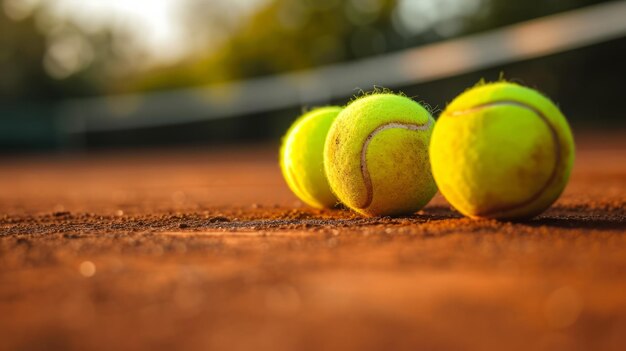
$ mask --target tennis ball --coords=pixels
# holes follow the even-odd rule
[[[428,111],[410,98],[389,93],[378,93],[359,98],[348,105],[337,117],[329,132],[324,149],[324,162],[327,176],[332,189],[341,202],[358,213],[369,216],[395,215],[412,213],[423,207],[436,194],[436,186],[431,174],[427,150],[434,122]]]
[[[535,90],[508,82],[499,82],[479,85],[465,92],[452,101],[439,118],[434,129],[430,146],[430,155],[434,178],[441,192],[454,208],[469,217],[501,219],[521,219],[533,217],[548,208],[564,190],[572,168],[574,159],[574,142],[568,123],[558,108],[547,98]]]
[[[339,203],[331,190],[324,172],[323,159],[323,152],[325,140],[332,123],[341,110],[341,107],[331,106],[315,109],[306,113],[296,120],[285,135],[280,152],[280,164],[283,175],[289,187],[298,198],[312,207],[321,208],[331,207]]]

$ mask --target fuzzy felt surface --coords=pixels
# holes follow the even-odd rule
[[[306,113],[295,122],[285,135],[280,152],[280,163],[282,173],[289,187],[299,199],[311,206],[317,208],[329,208],[334,206],[338,201],[332,192],[324,173],[323,158],[323,152],[325,140],[332,123],[341,110],[337,105],[315,109]]]
[[[480,85],[465,92],[455,99],[440,116],[434,129],[430,147],[430,155],[434,177],[441,192],[452,205],[463,214],[473,217],[508,219],[528,218],[541,213],[557,199],[567,183],[574,162],[574,144],[572,135],[566,119],[555,104],[535,90],[507,82],[500,82]]]
[[[434,122],[428,111],[418,103],[407,97],[386,93],[366,96],[358,99],[350,104],[340,113],[328,134],[324,154],[326,171],[332,190],[344,204],[359,213],[370,216],[405,214],[415,212],[424,206],[436,194],[436,186],[431,174],[427,150]]]

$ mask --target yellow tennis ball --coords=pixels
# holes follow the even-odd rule
[[[324,162],[327,176],[332,189],[342,203],[361,214],[371,216],[409,214],[417,211],[430,201],[436,192],[436,186],[431,174],[427,150],[434,122],[428,111],[410,98],[388,93],[382,93],[362,97],[349,104],[337,117],[328,134],[324,151]]]
[[[499,82],[479,85],[465,92],[452,101],[439,118],[435,126],[430,146],[430,155],[434,177],[441,192],[453,207],[465,215],[477,218],[512,219],[530,218],[547,209],[561,194],[568,180],[574,162],[574,142],[568,123],[558,108],[547,98],[533,89],[506,82]]]
[[[321,208],[327,208],[335,205],[339,202],[332,192],[324,172],[323,159],[323,152],[325,140],[332,123],[341,110],[341,107],[331,106],[315,109],[306,113],[293,123],[283,139],[283,143],[280,152],[280,164],[283,175],[289,187],[298,198],[312,207]]]

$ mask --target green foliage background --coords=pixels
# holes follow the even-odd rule
[[[62,79],[56,79],[49,76],[44,68],[48,33],[37,26],[35,18],[47,9],[43,5],[29,17],[19,21],[11,20],[0,10],[0,101],[61,99],[71,97],[137,91],[149,91],[210,84],[309,68],[321,65],[352,60],[416,46],[446,38],[489,29],[602,1],[594,0],[564,0],[520,1],[482,0],[474,11],[441,20],[448,23],[433,22],[432,26],[414,34],[403,33],[394,22],[394,9],[399,5],[397,0],[364,1],[368,8],[355,0],[270,0],[240,23],[228,22],[229,1],[188,1],[185,13],[189,33],[197,33],[194,40],[201,43],[205,33],[224,31],[224,38],[213,46],[198,45],[198,51],[178,64],[145,69],[131,69],[144,59],[141,52],[133,52],[131,43],[123,56],[114,46],[123,43],[127,34],[105,29],[97,33],[86,33],[72,23],[63,23],[64,30],[80,37],[92,48],[94,59],[78,72]],[[459,1],[444,0],[432,2],[442,11],[458,5]],[[455,29],[451,34],[437,28],[452,24]],[[415,22],[424,21],[430,14],[416,15]]]

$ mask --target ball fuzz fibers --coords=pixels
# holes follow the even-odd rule
[[[468,216],[478,218],[507,219],[523,219],[533,217],[548,208],[562,192],[568,180],[574,162],[574,141],[567,121],[555,104],[535,90],[508,82],[499,82],[479,85],[465,92],[452,101],[439,118],[433,132],[430,148],[430,155],[434,177],[441,192],[454,208]]]
[[[289,187],[298,198],[309,205],[316,208],[326,208],[333,207],[338,202],[331,190],[324,172],[323,159],[323,152],[325,140],[332,123],[341,110],[340,107],[331,106],[318,108],[306,113],[294,122],[284,137],[280,153],[280,164],[283,175]]]
[[[330,186],[341,202],[358,213],[369,216],[396,215],[413,213],[423,207],[436,194],[436,186],[431,174],[427,150],[434,122],[429,112],[418,103],[409,98],[389,93],[380,93],[362,97],[349,104],[337,117],[329,132],[324,150],[324,163]]]

